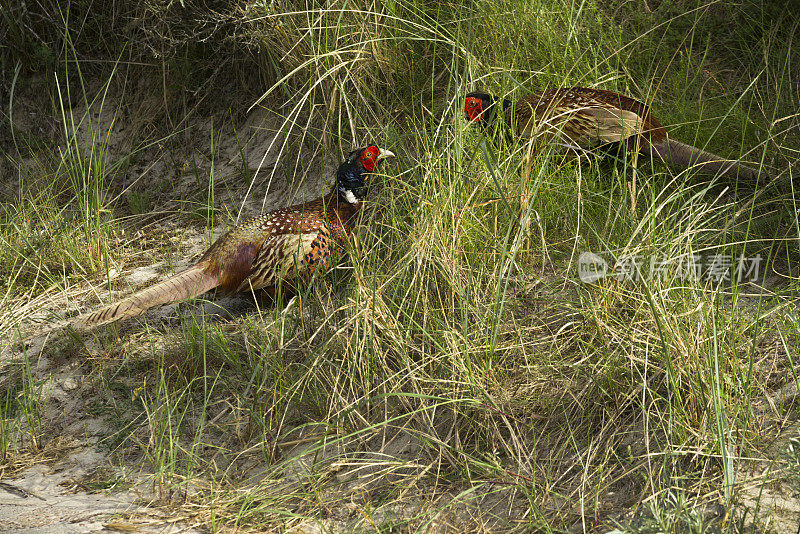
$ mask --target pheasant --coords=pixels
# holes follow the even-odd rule
[[[347,237],[352,229],[366,191],[369,175],[375,171],[380,161],[395,154],[374,145],[352,151],[338,169],[334,189],[327,195],[318,199],[277,210],[249,220],[233,228],[214,242],[197,263],[153,286],[136,293],[119,302],[79,317],[72,324],[74,328],[85,328],[104,324],[141,314],[153,307],[175,301],[197,296],[214,289],[224,294],[263,289],[274,289],[277,284],[310,279],[314,272],[336,262],[343,253]]]
[[[612,91],[581,87],[548,89],[528,96],[514,103],[506,99],[501,101],[486,93],[472,92],[467,94],[465,100],[465,112],[468,120],[480,124],[483,130],[494,130],[498,124],[498,110],[502,105],[502,118],[505,125],[522,138],[533,138],[555,136],[582,149],[589,149],[608,144],[617,144],[630,151],[635,151],[684,169],[691,168],[699,172],[756,181],[759,177],[759,171],[675,140],[651,114],[647,105],[634,99]]]

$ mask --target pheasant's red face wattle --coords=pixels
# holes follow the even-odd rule
[[[372,145],[368,147],[363,151],[359,157],[359,159],[364,168],[368,172],[373,172],[375,168],[380,151],[377,146]]]
[[[476,122],[481,120],[483,112],[483,107],[481,99],[474,97],[466,97],[465,102],[465,112],[470,121],[474,121]]]

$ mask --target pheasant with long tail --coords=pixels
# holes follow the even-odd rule
[[[666,130],[652,115],[647,105],[637,100],[612,91],[581,87],[548,89],[528,96],[515,102],[505,99],[499,99],[482,92],[470,92],[465,97],[464,110],[468,120],[480,124],[484,131],[493,131],[502,122],[512,132],[522,138],[545,138],[554,136],[569,145],[588,150],[604,145],[617,144],[628,151],[636,151],[682,169],[692,168],[696,172],[755,181],[769,177],[768,173],[743,165],[673,139]]]
[[[233,228],[213,243],[196,264],[153,286],[136,293],[119,302],[76,318],[71,325],[77,329],[100,325],[141,314],[153,307],[197,296],[214,289],[223,294],[274,288],[279,284],[307,280],[318,270],[336,263],[345,250],[345,246],[366,192],[369,178],[384,158],[395,156],[392,152],[371,145],[351,152],[337,171],[336,184],[331,193],[318,199],[277,210],[249,220]]]

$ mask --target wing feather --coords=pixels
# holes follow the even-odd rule
[[[548,136],[565,137],[580,145],[587,146],[595,146],[601,144],[622,142],[632,137],[644,134],[653,140],[666,138],[666,133],[661,125],[651,117],[647,106],[637,100],[609,91],[577,87],[573,88],[549,89],[522,99],[515,104],[513,118],[518,132],[524,138]]]
[[[327,236],[329,232],[326,225],[316,224],[309,227],[304,231],[271,234],[262,244],[254,261],[251,275],[241,283],[239,290],[254,289],[260,289],[276,285],[280,281],[291,282],[304,275],[311,275],[319,264],[324,262],[316,261],[320,254],[327,256],[327,251],[320,251],[318,248],[321,236]]]
[[[579,111],[588,118],[590,125],[589,133],[601,144],[625,141],[629,138],[642,133],[643,121],[641,117],[634,112],[617,108],[595,107],[588,107]]]

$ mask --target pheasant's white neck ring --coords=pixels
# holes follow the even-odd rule
[[[346,190],[342,193],[344,193],[344,198],[346,202],[353,205],[358,205],[359,201],[351,190]]]

